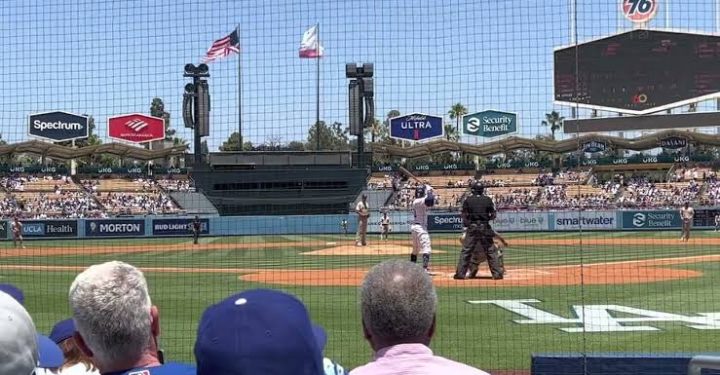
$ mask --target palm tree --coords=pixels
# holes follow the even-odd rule
[[[456,120],[456,125],[455,130],[457,134],[459,131],[459,124],[462,117],[463,116],[468,113],[466,108],[460,103],[459,102],[455,104],[454,104],[448,112],[448,116],[452,119]]]
[[[551,138],[555,141],[555,131],[562,129],[564,122],[564,117],[560,116],[558,112],[553,111],[550,113],[546,114],[546,120],[543,120],[542,123],[543,126],[550,127],[551,134]]]
[[[449,141],[453,142],[457,142],[459,139],[459,135],[456,128],[451,124],[445,124],[444,126],[445,138]]]

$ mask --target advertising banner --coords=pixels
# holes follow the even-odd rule
[[[395,211],[387,213],[390,220],[391,233],[409,233],[409,226],[408,222],[411,218],[411,212],[407,211]],[[380,225],[381,218],[383,217],[383,213],[375,213],[369,218],[368,227],[368,233],[381,233],[382,229]],[[355,222],[358,219],[354,218]]]
[[[145,236],[145,221],[141,219],[109,219],[107,220],[89,220],[85,221],[85,235],[88,237],[130,237]]]
[[[396,117],[390,119],[390,138],[418,141],[441,137],[444,135],[444,131],[442,117],[423,114],[421,113],[413,113],[407,115]]]
[[[192,224],[194,220],[193,218],[179,218],[177,219],[154,219],[152,222],[152,231],[153,235],[162,236],[174,236],[183,235],[187,236],[192,235]],[[209,235],[210,229],[209,219],[205,218],[199,218],[200,226],[200,235]]]
[[[108,119],[108,134],[110,138],[136,143],[143,143],[157,140],[161,140],[165,138],[165,119],[136,113],[130,114],[115,116]]]
[[[580,230],[581,228],[585,230],[612,230],[617,229],[617,216],[615,211],[571,211],[569,212],[560,212],[554,213],[552,230]]]
[[[524,231],[549,231],[549,218],[547,213],[537,212],[501,212],[495,220],[491,222],[491,226],[499,232]],[[445,214],[432,214],[428,215],[428,230],[439,232],[462,232],[463,224],[460,213],[447,213]]]
[[[23,237],[47,237],[51,238],[62,237],[76,237],[78,233],[78,226],[77,221],[71,220],[44,220],[42,221],[34,220],[32,221],[22,221],[23,226],[22,233]]]
[[[65,141],[86,138],[89,136],[89,117],[84,115],[79,115],[61,111],[48,112],[33,114],[29,115],[29,125],[28,132],[30,136],[53,141]]]
[[[622,225],[623,229],[666,229],[681,228],[681,220],[679,211],[623,211],[622,216],[623,220]]]
[[[490,110],[463,116],[463,134],[490,138],[516,132],[517,130],[517,115],[514,113]]]

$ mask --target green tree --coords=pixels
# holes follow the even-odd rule
[[[564,122],[565,118],[559,115],[558,111],[553,111],[545,115],[546,119],[541,122],[543,126],[549,127],[551,134],[551,138],[555,141],[555,131],[562,129]]]
[[[338,122],[334,122],[332,125],[328,126],[324,121],[320,121],[309,129],[306,148],[310,150],[314,150],[317,149],[318,141],[319,138],[319,150],[338,151],[350,150],[350,143],[348,135],[348,129]]]
[[[456,124],[455,129],[456,133],[459,133],[459,129],[461,118],[468,113],[467,109],[465,106],[458,102],[458,103],[454,104],[448,112],[448,117],[449,115],[450,119],[456,120]]]
[[[239,144],[240,140],[239,132],[233,132],[228,138],[225,142],[224,141],[220,147],[219,145],[219,150],[224,152],[237,151],[252,151],[254,148],[252,143],[248,141],[243,143],[241,148]]]
[[[286,149],[290,151],[304,151],[305,149],[305,145],[303,142],[297,141],[291,141],[286,145],[285,149]]]
[[[163,118],[165,121],[165,141],[170,141],[174,143],[174,137],[176,133],[176,130],[172,129],[171,124],[170,117],[170,113],[166,111],[163,100],[158,97],[152,99],[150,107],[150,115],[156,117]]]
[[[456,128],[451,124],[445,124],[444,127],[444,131],[446,140],[453,142],[458,142],[460,138],[457,128]]]

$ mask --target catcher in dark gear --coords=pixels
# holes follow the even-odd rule
[[[493,279],[502,279],[504,272],[500,262],[497,250],[493,245],[493,238],[495,234],[489,223],[496,218],[496,211],[492,200],[488,197],[483,195],[484,191],[484,186],[477,182],[471,187],[471,195],[463,202],[462,215],[463,222],[467,230],[463,243],[463,247],[459,259],[454,279],[465,279],[471,264],[472,257],[475,249],[480,248],[488,262]]]
[[[504,275],[505,271],[504,266],[504,259],[503,248],[507,247],[509,246],[507,242],[503,237],[493,230],[494,233],[493,242],[489,252],[490,254],[497,253],[497,263],[501,269],[501,273]],[[486,261],[487,261],[487,255],[483,252],[481,247],[479,246],[474,249],[470,263],[467,278],[476,278],[479,270],[479,265]]]

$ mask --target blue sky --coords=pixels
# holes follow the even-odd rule
[[[191,132],[184,130],[180,113],[183,87],[188,81],[181,76],[184,63],[198,63],[211,42],[240,26],[243,70],[243,125],[245,137],[257,144],[274,138],[286,142],[305,139],[308,127],[315,121],[315,61],[296,57],[301,35],[306,28],[318,22],[326,54],[321,63],[321,120],[347,122],[347,81],[343,75],[346,62],[371,62],[375,63],[377,115],[382,118],[390,109],[444,115],[453,103],[461,102],[472,112],[490,109],[518,112],[520,135],[533,136],[547,131],[539,125],[545,114],[554,108],[569,116],[568,108],[552,106],[552,50],[570,43],[569,1],[528,0],[521,2],[486,0],[349,1],[320,0],[240,1],[218,0],[159,0],[155,1],[63,0],[33,1],[6,0],[0,8],[0,64],[3,68],[4,92],[0,114],[0,130],[7,141],[27,140],[27,114],[51,109],[93,114],[100,134],[105,135],[108,116],[133,112],[148,112],[152,97],[163,97],[179,135],[189,140]],[[213,151],[237,126],[237,55],[210,65],[212,105],[210,147]],[[632,25],[619,13],[620,0],[577,0],[577,29],[579,42],[631,29]],[[669,0],[670,29],[715,32],[715,0]],[[664,28],[669,1],[661,1],[658,14],[651,27]],[[484,140],[467,138],[468,142],[480,142]]]

